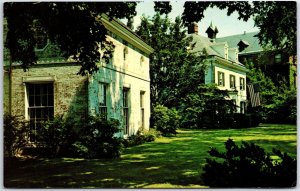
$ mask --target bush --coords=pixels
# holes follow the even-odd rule
[[[235,113],[233,116],[233,121],[232,128],[243,128],[256,127],[258,126],[260,122],[260,118],[259,115],[254,113],[248,114]]]
[[[291,187],[296,185],[296,160],[287,155],[286,153],[282,154],[280,151],[273,149],[273,153],[280,157],[280,161],[275,161],[271,159],[270,154],[266,153],[262,148],[252,143],[241,142],[243,144],[239,147],[235,144],[233,140],[229,139],[225,144],[226,152],[220,152],[215,149],[210,149],[209,154],[213,157],[217,157],[217,160],[206,158],[207,163],[204,167],[202,177],[204,184],[213,187]]]
[[[107,120],[105,118],[97,116],[98,117],[89,117],[88,124],[81,128],[79,132],[79,137],[78,141],[74,142],[72,146],[74,153],[82,157],[87,158],[116,158],[120,156],[122,147],[121,139],[114,136],[120,131],[119,125],[120,125],[119,121],[115,119]]]
[[[129,136],[127,139],[123,139],[123,141],[122,142],[125,147],[129,147],[144,144],[142,143],[150,142],[154,141],[156,138],[160,136],[160,133],[154,129],[150,129],[149,131],[145,130],[143,130],[139,129],[137,133],[134,135]]]
[[[15,116],[14,116],[6,114],[4,116],[4,152],[9,156],[7,157],[11,157],[15,156],[20,153],[26,144],[26,133],[28,129],[28,125],[26,122]]]
[[[156,130],[160,131],[163,136],[176,134],[176,129],[180,128],[179,127],[179,122],[180,118],[179,114],[174,108],[170,109],[166,107],[161,105],[156,105],[158,106],[155,106],[152,114],[153,126]]]
[[[49,154],[51,157],[55,157],[59,155],[66,155],[66,153],[69,148],[74,140],[76,140],[74,130],[74,125],[75,125],[71,120],[67,120],[62,117],[64,116],[57,116],[53,119],[48,121],[43,122],[41,126],[41,129],[39,133],[39,139],[44,146],[49,149]]]

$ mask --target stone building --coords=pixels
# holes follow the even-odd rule
[[[188,29],[189,37],[192,37],[191,48],[192,46],[191,52],[200,55],[205,55],[207,58],[205,62],[207,68],[205,72],[205,78],[204,80],[205,84],[209,84],[216,83],[219,89],[227,91],[228,95],[229,95],[228,99],[232,100],[235,102],[238,113],[245,113],[246,106],[247,102],[246,83],[246,72],[248,71],[243,64],[239,62],[238,47],[230,47],[226,41],[216,42],[216,38],[218,31],[217,27],[213,26],[212,24],[207,28],[206,32],[208,36],[206,37],[198,34],[198,25],[194,22]]]
[[[85,120],[88,115],[104,114],[109,118],[117,119],[121,122],[123,129],[117,136],[127,136],[136,133],[139,128],[149,129],[150,109],[150,87],[149,64],[149,54],[154,50],[139,38],[135,33],[119,21],[115,19],[111,20],[103,17],[102,22],[109,32],[108,38],[115,46],[114,52],[112,57],[108,63],[99,63],[99,71],[91,75],[83,76],[77,75],[81,65],[73,61],[65,59],[61,57],[56,47],[47,41],[44,45],[37,47],[36,52],[39,58],[38,63],[25,72],[16,62],[10,67],[7,59],[4,60],[4,112],[17,116],[21,116],[26,120],[30,121],[31,130],[29,134],[30,141],[35,142],[35,133],[38,133],[40,121],[50,119],[57,115],[64,115],[64,117],[80,120]]]

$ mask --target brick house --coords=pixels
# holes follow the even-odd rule
[[[62,57],[56,47],[46,40],[37,47],[36,52],[39,58],[37,64],[31,67],[25,73],[19,65],[13,62],[10,70],[7,51],[4,54],[4,112],[23,117],[23,119],[30,121],[30,126],[29,141],[35,142],[35,135],[38,131],[40,121],[50,119],[57,115],[64,115],[64,117],[80,120],[84,120],[89,115],[104,114],[109,118],[114,118],[119,120],[124,130],[117,135],[120,136],[127,136],[136,133],[139,128],[149,129],[150,107],[150,87],[149,64],[149,54],[154,51],[151,47],[141,40],[138,36],[122,23],[116,19],[110,20],[104,16],[101,21],[109,32],[108,39],[116,46],[111,60],[107,63],[99,63],[99,71],[91,75],[83,76],[77,75],[80,68],[80,64]]]

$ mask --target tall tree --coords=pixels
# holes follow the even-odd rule
[[[181,97],[189,91],[193,91],[194,84],[200,83],[204,78],[204,65],[202,64],[203,58],[199,57],[187,51],[187,47],[189,47],[191,39],[186,36],[186,31],[182,22],[178,16],[173,24],[167,17],[169,16],[162,16],[158,13],[151,18],[143,17],[141,23],[136,32],[147,43],[154,48],[154,53],[150,55],[151,100],[153,104],[162,104],[169,107],[178,107],[178,103]]]
[[[109,57],[113,48],[112,44],[106,41],[106,37],[107,31],[104,26],[100,21],[101,17],[105,14],[111,18],[129,18],[136,14],[135,10],[136,2],[106,2],[104,3],[90,2],[7,2],[4,5],[4,16],[7,22],[8,31],[5,46],[9,49],[11,58],[13,62],[19,62],[25,70],[30,66],[36,63],[37,59],[34,50],[37,40],[33,33],[38,28],[44,32],[52,42],[58,46],[66,58],[71,57],[76,61],[80,62],[82,66],[79,73],[83,75],[97,70],[97,64],[101,57],[105,59]],[[101,54],[99,49],[102,49]]]

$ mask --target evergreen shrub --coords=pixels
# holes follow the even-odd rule
[[[217,151],[214,147],[209,151],[209,155],[218,159],[206,159],[206,163],[203,169],[202,179],[203,179],[205,185],[212,187],[226,188],[243,187],[266,187],[270,188],[283,187],[294,187],[296,184],[296,170],[297,172],[296,163],[297,165],[296,159],[291,157],[285,153],[282,153],[278,150],[273,149],[273,153],[278,156],[279,160],[272,160],[269,153],[265,153],[264,149],[252,143],[242,142],[241,146],[236,145],[234,141],[229,138],[225,143],[226,152]]]
[[[3,125],[4,133],[4,152],[9,158],[16,156],[16,155],[21,153],[26,144],[26,133],[28,130],[28,124],[23,120],[16,116],[5,114],[4,117],[4,127]]]
[[[153,110],[152,114],[153,128],[161,132],[163,136],[174,135],[176,135],[177,134],[176,129],[180,128],[179,127],[180,122],[180,118],[181,118],[177,110],[173,108],[171,109],[168,108],[162,105],[156,105]]]

